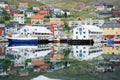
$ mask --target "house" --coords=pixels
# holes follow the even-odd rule
[[[107,4],[106,6],[106,10],[109,11],[111,11],[115,9],[115,6],[111,4]]]
[[[102,45],[100,44],[96,44],[92,45],[74,45],[73,48],[73,53],[69,54],[72,56],[70,57],[78,60],[92,60],[92,59],[97,57],[103,54],[102,47]]]
[[[35,14],[31,11],[26,11],[25,13],[27,18],[29,18],[33,15]]]
[[[0,39],[2,39],[5,35],[5,29],[6,25],[4,24],[0,24]]]
[[[47,10],[40,10],[39,14],[40,12],[40,15],[47,16],[49,15],[49,11]]]
[[[27,9],[26,7],[19,7],[17,10],[24,13],[28,10]]]
[[[61,15],[65,15],[65,12],[67,16],[70,16],[70,11],[68,10],[61,10]]]
[[[17,9],[13,9],[10,13],[11,16],[14,16],[16,14],[20,14],[20,13]]]
[[[105,10],[105,3],[100,3],[95,5],[96,11],[101,11]]]
[[[0,43],[0,59],[5,59],[5,55],[6,51],[5,49],[6,49],[4,45],[6,45],[4,43]]]
[[[17,6],[21,7],[28,8],[28,3],[26,2],[19,2],[19,5]]]
[[[5,33],[6,25],[4,24],[0,24],[0,41],[7,41],[7,39],[5,37]]]
[[[99,27],[91,25],[79,25],[79,26],[73,29],[73,35],[72,39],[79,40],[91,40],[91,39],[95,41],[93,42],[101,42],[102,38],[102,31]]]
[[[14,19],[12,20],[17,21],[18,21],[20,25],[21,24],[25,24],[25,15],[23,14],[14,14],[13,18],[14,16]]]
[[[40,66],[45,64],[44,61],[38,61],[36,62],[32,62],[32,65],[35,66]]]
[[[115,44],[113,45],[109,45],[103,46],[103,53],[107,55],[112,55],[110,56],[115,55],[119,55],[120,50],[120,46]]]
[[[50,23],[58,23],[56,24],[60,26],[65,24],[64,23],[60,18],[59,18],[50,18]]]
[[[74,27],[78,27],[77,26],[82,24],[83,25],[92,25],[99,26],[99,27],[103,25],[104,24],[104,20],[94,20],[90,18],[86,18],[86,19],[74,21],[69,21],[68,23],[69,27],[76,28]]]
[[[115,7],[115,6],[111,4],[101,3],[99,3],[95,5],[96,9],[96,11],[111,11],[116,8]]]
[[[112,13],[113,17],[119,17],[120,15],[120,10],[113,10]]]
[[[4,8],[9,5],[8,4],[6,1],[5,1],[0,1],[0,8]]]
[[[19,27],[19,23],[16,21],[10,21],[9,24],[7,24],[5,32],[7,32],[5,34],[7,35],[5,36],[10,36],[11,33],[11,35],[16,33],[18,31]]]
[[[52,7],[53,14],[57,15],[61,15],[61,9],[58,7]]]
[[[5,10],[9,13],[11,13],[12,9],[13,10],[12,6],[5,6]]]
[[[35,14],[31,16],[31,24],[37,24],[38,23],[39,24],[43,24],[44,18],[44,16],[39,14]]]
[[[19,71],[19,75],[23,77],[24,76],[28,76],[29,74],[29,72],[27,70],[23,69]]]
[[[0,59],[5,59],[5,47],[1,46],[0,49]]]
[[[103,35],[102,33],[103,37],[103,40],[106,40],[115,39],[117,36],[119,39],[120,35],[120,23],[119,23],[115,20],[108,20],[110,21],[106,21],[101,28],[103,29]]]
[[[34,11],[40,11],[40,8],[35,6],[33,6],[32,9]]]

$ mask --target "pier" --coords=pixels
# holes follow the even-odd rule
[[[67,39],[53,40],[50,41],[46,39],[47,40],[39,40],[38,42],[39,44],[43,43],[41,44],[54,43],[66,43],[70,45],[93,45],[94,43],[94,41],[92,40],[79,40]]]

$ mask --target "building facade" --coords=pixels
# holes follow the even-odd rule
[[[12,20],[17,21],[20,23],[18,24],[25,24],[25,15],[23,14],[14,14],[14,19]]]
[[[82,40],[89,40],[93,39],[95,43],[96,42],[100,42],[102,39],[102,30],[98,27],[90,25],[79,25],[79,26],[73,29],[73,35],[72,39],[79,40],[79,39]]]
[[[69,21],[68,23],[69,27],[73,27],[72,28],[79,26],[77,25],[89,25],[102,26],[104,24],[104,20],[93,20],[90,18],[88,18],[84,20],[73,21]]]
[[[44,16],[43,16],[39,14],[34,14],[36,15],[32,15],[31,18],[31,24],[43,24],[44,20]]]
[[[98,44],[95,44],[91,46],[87,45],[81,46],[82,45],[78,46],[80,45],[73,46],[73,49],[72,58],[75,58],[79,60],[89,60],[95,58],[99,56],[103,53],[102,49],[102,45]]]
[[[120,38],[120,24],[115,20],[109,20],[108,22],[107,20],[101,28],[103,29],[103,31],[102,36],[103,34],[103,40],[108,40],[118,38]]]

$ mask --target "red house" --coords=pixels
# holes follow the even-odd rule
[[[113,14],[116,18],[116,16],[120,16],[120,10],[113,10]]]
[[[19,14],[20,12],[16,10],[12,10],[10,13],[11,16],[14,16],[14,14]]]
[[[40,15],[47,16],[49,15],[49,11],[47,10],[42,10],[38,13],[40,13]]]
[[[6,5],[5,10],[10,13],[13,9],[11,6],[7,6]]]
[[[4,37],[5,35],[5,24],[0,24],[0,37]]]

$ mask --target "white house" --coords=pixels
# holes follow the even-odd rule
[[[71,15],[70,14],[70,11],[66,10],[61,10],[61,15],[64,15],[66,11],[67,16]]]
[[[101,44],[95,44],[93,45],[82,45],[84,46],[80,45],[74,45],[73,48],[73,53],[71,53],[73,58],[75,58],[79,60],[89,60],[95,58],[99,56],[103,53],[102,46]]]
[[[20,23],[18,24],[24,24],[25,22],[25,15],[23,14],[14,14],[14,19],[12,20],[17,21]]]
[[[34,16],[34,13],[30,11],[26,11],[25,13],[27,18],[30,18],[33,14]]]
[[[25,35],[30,36],[28,35],[38,37],[40,39],[49,39],[52,35],[51,36],[51,31],[44,27],[38,26],[24,26],[18,31],[20,35],[24,35],[25,37]]]
[[[51,48],[50,44],[45,45],[41,45],[41,48],[39,44],[39,46],[37,45],[30,44],[24,45],[26,44],[21,44],[16,46],[14,45],[15,46],[10,46],[6,48],[6,55],[12,55],[18,57],[18,56],[22,58],[24,58],[24,60],[28,59],[35,58],[43,58],[51,52]],[[24,61],[22,60],[21,60],[16,63],[16,64],[22,62],[20,61]],[[16,60],[16,59],[17,58],[13,59]]]
[[[0,1],[0,8],[4,8],[9,5],[8,4],[8,3],[4,1]]]
[[[73,28],[78,26],[79,25],[91,25],[100,26],[100,27],[104,24],[104,20],[92,20],[91,18],[87,18],[83,20],[71,21],[68,22],[69,27],[73,27]]]
[[[91,25],[79,25],[79,26],[73,29],[73,35],[72,39],[79,40],[77,39],[84,40],[89,40],[93,39],[95,43],[96,42],[100,42],[102,39],[102,31],[99,27]]]

